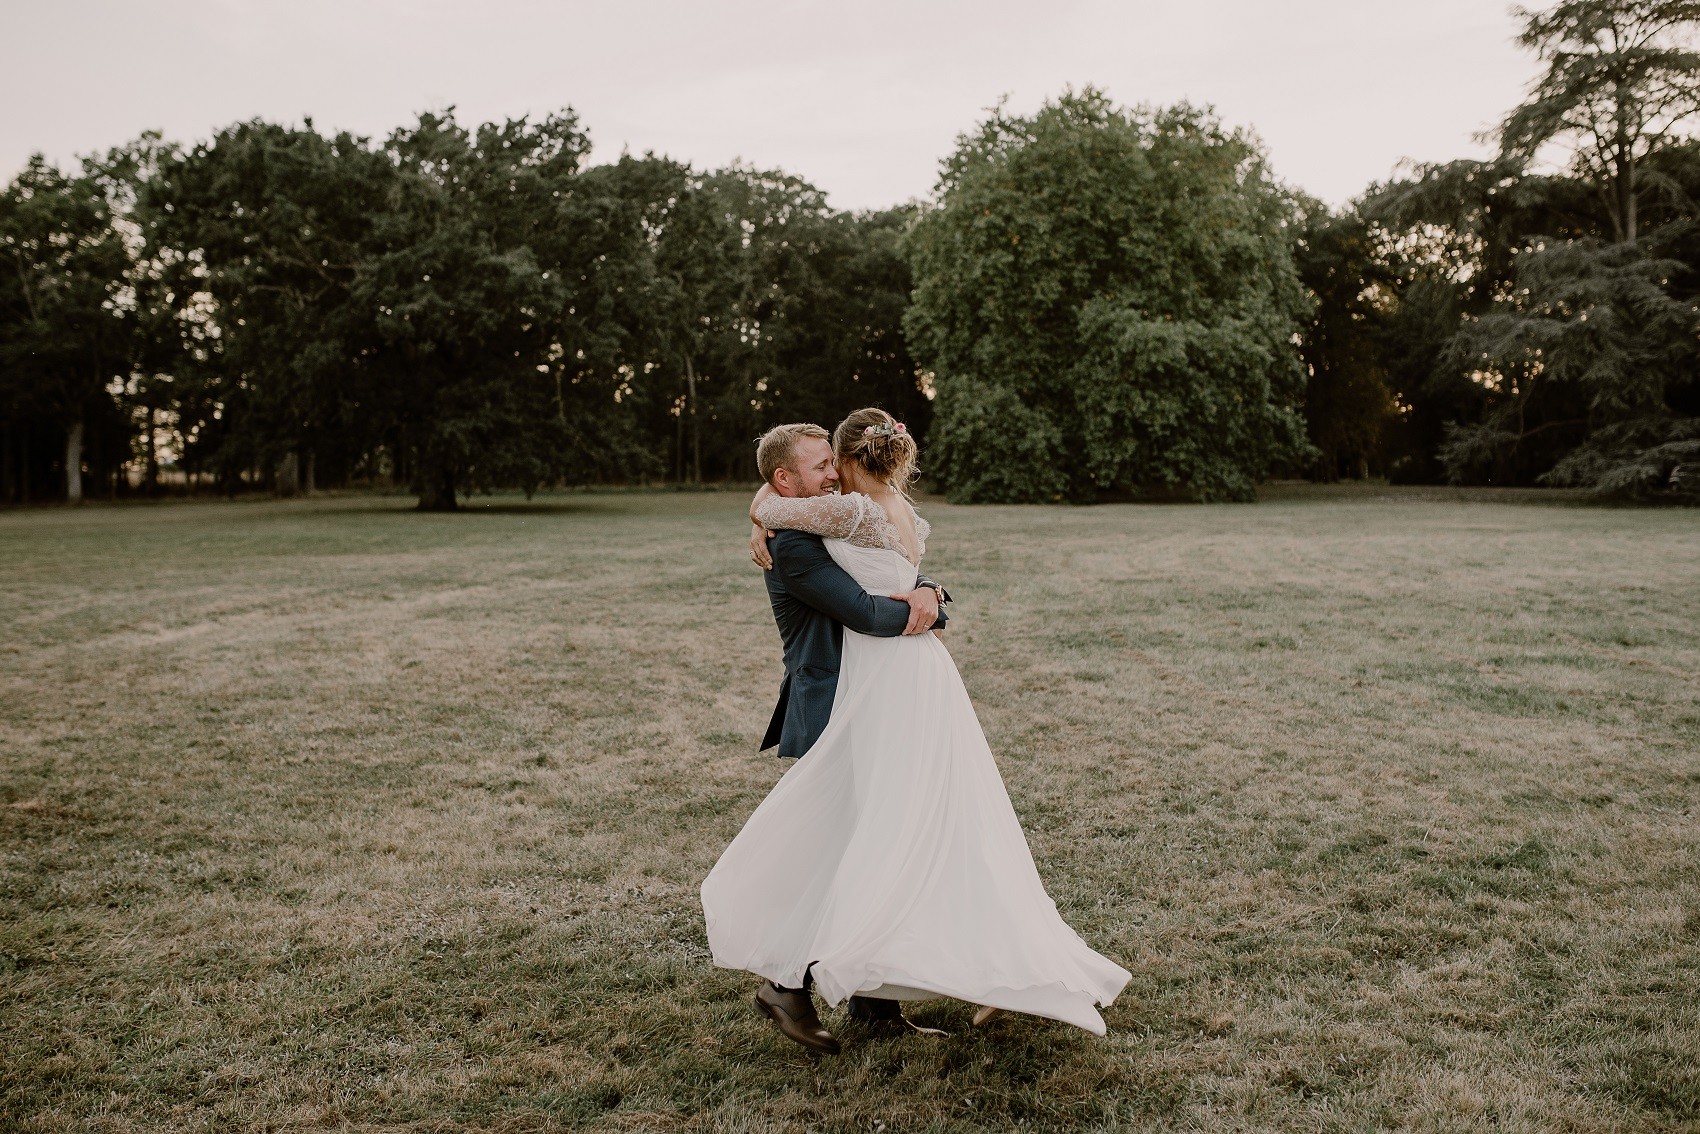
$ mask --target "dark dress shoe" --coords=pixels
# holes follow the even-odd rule
[[[881,1028],[896,1027],[919,1035],[944,1036],[948,1034],[943,1030],[925,1027],[913,1023],[902,1013],[900,1001],[873,997],[852,996],[848,1003],[848,1014],[850,1018],[866,1025]]]
[[[779,988],[770,981],[763,981],[754,994],[754,1003],[758,1012],[770,1019],[785,1037],[811,1050],[827,1054],[839,1054],[840,1043],[821,1025],[809,991],[801,990],[788,990]]]
[[[900,1002],[896,1000],[852,995],[848,1002],[848,1014],[851,1019],[864,1023],[897,1022],[903,1019]]]

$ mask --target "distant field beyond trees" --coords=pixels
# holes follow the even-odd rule
[[[1294,488],[1251,508],[1115,505],[1086,509],[923,506],[935,525],[929,570],[959,597],[949,637],[1053,897],[1086,938],[1135,974],[1103,1038],[1019,1017],[976,1032],[967,1005],[936,1001],[915,1011],[948,1038],[874,1038],[833,1014],[846,1054],[814,1061],[753,1015],[747,977],[709,967],[695,888],[782,767],[754,751],[779,681],[778,644],[761,585],[743,550],[742,494],[617,493],[495,497],[454,518],[412,515],[398,498],[10,511],[0,521],[0,994],[0,1127],[42,1134],[284,1129],[547,1130],[1686,1130],[1700,1113],[1700,537],[1688,512],[1512,505],[1493,497]]]

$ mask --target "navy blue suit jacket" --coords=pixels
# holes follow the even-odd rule
[[[830,557],[819,535],[788,529],[777,532],[767,543],[775,566],[763,573],[784,647],[785,679],[761,749],[778,745],[780,757],[798,757],[805,753],[826,729],[834,702],[842,652],[842,633],[845,625],[860,633],[885,637],[901,636],[908,622],[910,609],[906,602],[869,594]],[[942,607],[934,628],[943,627],[948,619]]]

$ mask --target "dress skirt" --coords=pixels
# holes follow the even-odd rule
[[[787,771],[730,844],[700,888],[714,964],[755,973],[785,987],[800,987],[808,970],[815,989],[832,1005],[855,993],[903,1000],[946,997],[1060,1020],[1102,1035],[1106,1027],[1096,1007],[1111,1004],[1130,978],[1128,971],[1094,951],[1063,919],[1047,894],[953,658],[934,635],[878,639],[846,630],[839,682],[830,723],[814,746]]]

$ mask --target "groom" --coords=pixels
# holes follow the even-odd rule
[[[921,633],[944,626],[948,618],[939,604],[948,597],[939,585],[921,576],[910,593],[888,597],[869,595],[827,552],[820,536],[790,529],[770,534],[757,525],[751,540],[752,559],[764,568],[769,597],[784,646],[785,679],[761,749],[777,744],[780,757],[799,757],[808,751],[828,725],[838,680],[844,627],[880,638]],[[838,482],[829,434],[816,424],[789,424],[770,429],[758,442],[757,463],[762,478],[781,496],[801,499],[835,492]],[[819,1021],[805,976],[804,988],[784,988],[764,980],[755,995],[756,1006],[786,1037],[813,1050],[837,1054],[840,1045]],[[897,1001],[852,995],[849,1004],[850,1017],[866,1022],[888,1022],[914,1028],[902,1015]]]

